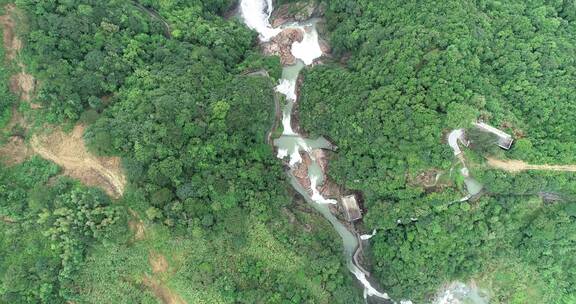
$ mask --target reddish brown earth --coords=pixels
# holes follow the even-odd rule
[[[538,170],[557,171],[576,172],[576,165],[546,165],[548,164],[540,165],[535,165],[529,164],[519,160],[501,160],[490,158],[488,158],[488,165],[495,168],[504,170],[510,172],[518,172],[528,170]]]
[[[153,272],[152,276],[148,275],[144,275],[143,280],[144,285],[149,288],[160,301],[164,304],[187,304],[178,294],[173,291],[163,283],[159,278],[168,271],[169,267],[168,261],[164,255],[154,252],[150,252],[149,258],[148,260]]]
[[[50,133],[39,135],[34,135],[31,140],[31,146],[34,152],[46,159],[50,160],[64,168],[64,174],[80,180],[84,184],[101,188],[114,198],[118,198],[122,196],[126,184],[126,180],[121,167],[121,161],[119,157],[97,157],[88,152],[82,136],[84,128],[82,125],[77,125],[72,132],[68,133],[63,132],[60,128],[56,128]]]

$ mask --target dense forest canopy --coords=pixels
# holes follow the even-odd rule
[[[85,142],[95,155],[120,156],[129,184],[123,197],[114,201],[98,190],[62,176],[62,168],[36,155],[19,164],[0,167],[0,303],[155,303],[167,295],[192,303],[361,303],[361,295],[343,264],[340,241],[328,223],[290,191],[280,162],[265,139],[274,119],[274,86],[281,73],[280,58],[260,56],[256,35],[235,18],[224,19],[236,1],[128,0],[15,0],[23,15],[18,31],[25,45],[20,58],[39,83],[33,101],[43,107],[34,111],[35,124],[86,124]],[[511,173],[488,167],[485,157],[509,158],[544,164],[576,164],[574,153],[576,82],[576,8],[571,1],[520,1],[456,0],[436,2],[367,0],[326,0],[325,21],[334,59],[305,70],[297,109],[303,131],[330,137],[339,148],[330,158],[329,177],[344,188],[362,192],[366,211],[362,228],[379,230],[370,243],[373,276],[394,299],[411,299],[416,303],[427,302],[442,285],[455,280],[477,282],[489,291],[494,303],[572,303],[576,301],[576,177],[574,173],[538,171]],[[461,203],[465,182],[457,173],[461,168],[444,139],[453,128],[466,128],[474,142],[463,155],[475,179],[484,185],[482,195]],[[16,102],[8,87],[13,62],[0,66],[0,129],[17,109],[29,111],[30,105]],[[495,138],[476,138],[469,123],[479,118],[515,136],[515,144],[506,152],[490,144]],[[440,173],[435,187],[424,186],[418,177]],[[265,68],[271,77],[253,76],[249,72]],[[17,136],[31,138],[21,130]],[[298,1],[282,0],[277,5]]]
[[[328,2],[327,21],[334,53],[347,60],[313,68],[305,73],[299,110],[303,128],[313,133],[329,135],[340,148],[331,163],[330,176],[339,183],[365,193],[367,212],[365,225],[383,230],[374,238],[373,256],[376,275],[394,298],[410,298],[419,302],[432,295],[442,283],[473,278],[491,285],[494,303],[571,303],[575,297],[573,268],[576,245],[573,238],[574,222],[574,173],[530,173],[508,174],[485,167],[483,157],[490,156],[517,158],[533,163],[574,163],[574,121],[576,66],[574,54],[576,33],[575,6],[569,1],[447,1],[428,3],[413,1],[357,1],[337,0]],[[465,151],[472,164],[472,172],[485,186],[485,195],[476,202],[455,203],[462,195],[450,184],[430,190],[418,183],[415,177],[424,172],[456,172],[459,168],[445,140],[446,133],[454,128],[471,128],[470,122],[482,119],[514,135],[517,143],[505,154],[492,148]],[[561,193],[565,199],[555,204],[543,204],[538,192]]]

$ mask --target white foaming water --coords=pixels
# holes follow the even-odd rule
[[[277,158],[282,159],[287,156],[288,156],[288,151],[287,149],[279,148],[278,147]]]
[[[337,201],[332,199],[327,199],[322,196],[319,191],[317,187],[318,187],[318,177],[316,176],[310,176],[310,180],[312,192],[313,192],[311,197],[314,202],[321,204],[337,204]]]
[[[290,167],[294,167],[294,166],[302,161],[302,158],[300,154],[300,151],[304,151],[309,154],[312,149],[304,139],[300,137],[291,137],[294,138],[293,146],[288,149],[286,155],[283,156],[278,158],[284,158],[289,152],[290,156],[289,165]]]
[[[289,113],[283,112],[282,122],[283,130],[283,135],[296,135],[296,134],[293,130],[291,124],[291,116]]]
[[[385,299],[389,299],[389,297],[387,293],[382,293],[375,289],[367,279],[366,274],[359,269],[356,265],[352,264],[351,263],[350,269],[355,276],[361,283],[364,287],[364,296],[365,300],[368,296],[374,296]]]
[[[260,35],[260,40],[265,41],[269,41],[273,37],[280,33],[281,29],[274,29],[268,21],[273,10],[272,0],[268,0],[264,1],[260,0],[241,0],[241,13],[245,23],[248,27],[257,31]]]
[[[302,42],[294,42],[292,46],[291,53],[297,58],[303,61],[307,65],[312,64],[314,60],[322,56],[322,51],[319,42],[318,37],[318,33],[315,27],[311,26],[307,26],[303,27],[301,26],[297,28],[301,28],[304,32],[304,36]]]
[[[296,91],[296,79],[292,80],[286,79],[281,79],[279,85],[275,87],[275,90],[285,96],[288,103],[293,103],[297,100]],[[283,111],[282,116],[283,114],[282,121],[283,131],[283,135],[296,135],[292,128],[291,123],[291,112],[292,106],[288,105],[287,110]]]
[[[278,86],[276,86],[275,90],[280,93],[284,95],[285,95],[287,100],[295,102],[297,98],[296,93],[296,80],[280,79],[280,82]]]
[[[376,230],[375,228],[371,234],[365,234],[360,236],[360,239],[363,240],[368,240],[374,236],[375,236],[377,231]]]
[[[291,154],[289,163],[290,167],[294,167],[294,166],[302,161],[302,158],[300,154],[298,149],[295,149]]]

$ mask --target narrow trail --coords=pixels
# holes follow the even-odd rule
[[[131,217],[128,221],[128,225],[130,230],[134,234],[133,239],[135,241],[140,241],[145,239],[146,237],[146,227],[144,223],[136,211],[130,208],[128,208],[129,214],[130,212]]]
[[[529,164],[523,161],[517,160],[500,160],[492,158],[487,158],[488,165],[494,168],[501,169],[510,172],[517,172],[529,170],[557,171],[566,172],[576,172],[576,165],[537,165]]]
[[[0,222],[5,222],[3,223],[11,224],[16,223],[16,221],[9,217],[8,216],[0,215]]]
[[[102,188],[110,195],[115,198],[121,197],[125,189],[126,179],[122,171],[119,157],[97,157],[88,152],[85,146],[82,136],[84,127],[78,124],[69,135],[58,129],[55,130],[49,134],[43,135],[34,135],[30,142],[33,151],[43,157],[54,162],[64,168],[64,174],[78,179],[85,184]]]
[[[164,304],[188,304],[182,298],[167,287],[163,285],[161,281],[152,276],[146,275],[143,278],[143,282],[146,287],[150,288],[156,297]]]
[[[149,253],[148,260],[152,270],[153,275],[145,274],[142,279],[145,286],[149,288],[160,301],[162,304],[188,304],[182,297],[172,290],[164,283],[163,279],[168,272],[169,274],[169,263],[165,256],[155,251],[151,250]]]
[[[167,279],[176,272],[173,268],[172,270],[166,256],[160,253],[154,249],[150,249],[148,253],[148,257],[147,261],[152,273],[144,273],[140,275],[141,283],[153,293],[160,303],[165,304],[188,304],[179,294],[171,289],[166,283]],[[145,224],[135,210],[128,208],[131,218],[128,222],[129,229],[134,234],[133,241],[141,241],[147,239],[149,235]]]

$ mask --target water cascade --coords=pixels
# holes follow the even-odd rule
[[[303,38],[301,42],[293,42],[291,52],[297,59],[296,64],[285,66],[276,91],[284,95],[287,102],[283,110],[282,120],[283,134],[273,142],[278,151],[277,156],[281,158],[289,157],[289,165],[292,169],[288,172],[292,186],[309,203],[329,221],[342,239],[348,268],[363,286],[365,299],[370,296],[388,300],[388,295],[379,291],[368,281],[367,276],[355,263],[353,256],[359,245],[358,237],[336,218],[329,208],[329,204],[336,204],[335,200],[324,198],[319,188],[324,182],[324,177],[318,160],[314,153],[315,149],[332,149],[332,144],[322,137],[312,140],[301,136],[291,127],[292,110],[298,99],[296,88],[298,75],[305,66],[311,64],[323,54],[320,47],[316,25],[317,20],[312,19],[306,22],[289,24],[279,28],[273,28],[269,22],[270,15],[273,9],[271,0],[242,0],[240,8],[243,19],[247,26],[257,31],[260,35],[260,40],[265,43],[285,29],[297,29],[303,31]],[[297,164],[303,161],[301,153],[305,153],[312,160],[308,168],[308,176],[310,183],[311,193],[300,184],[293,171]]]

